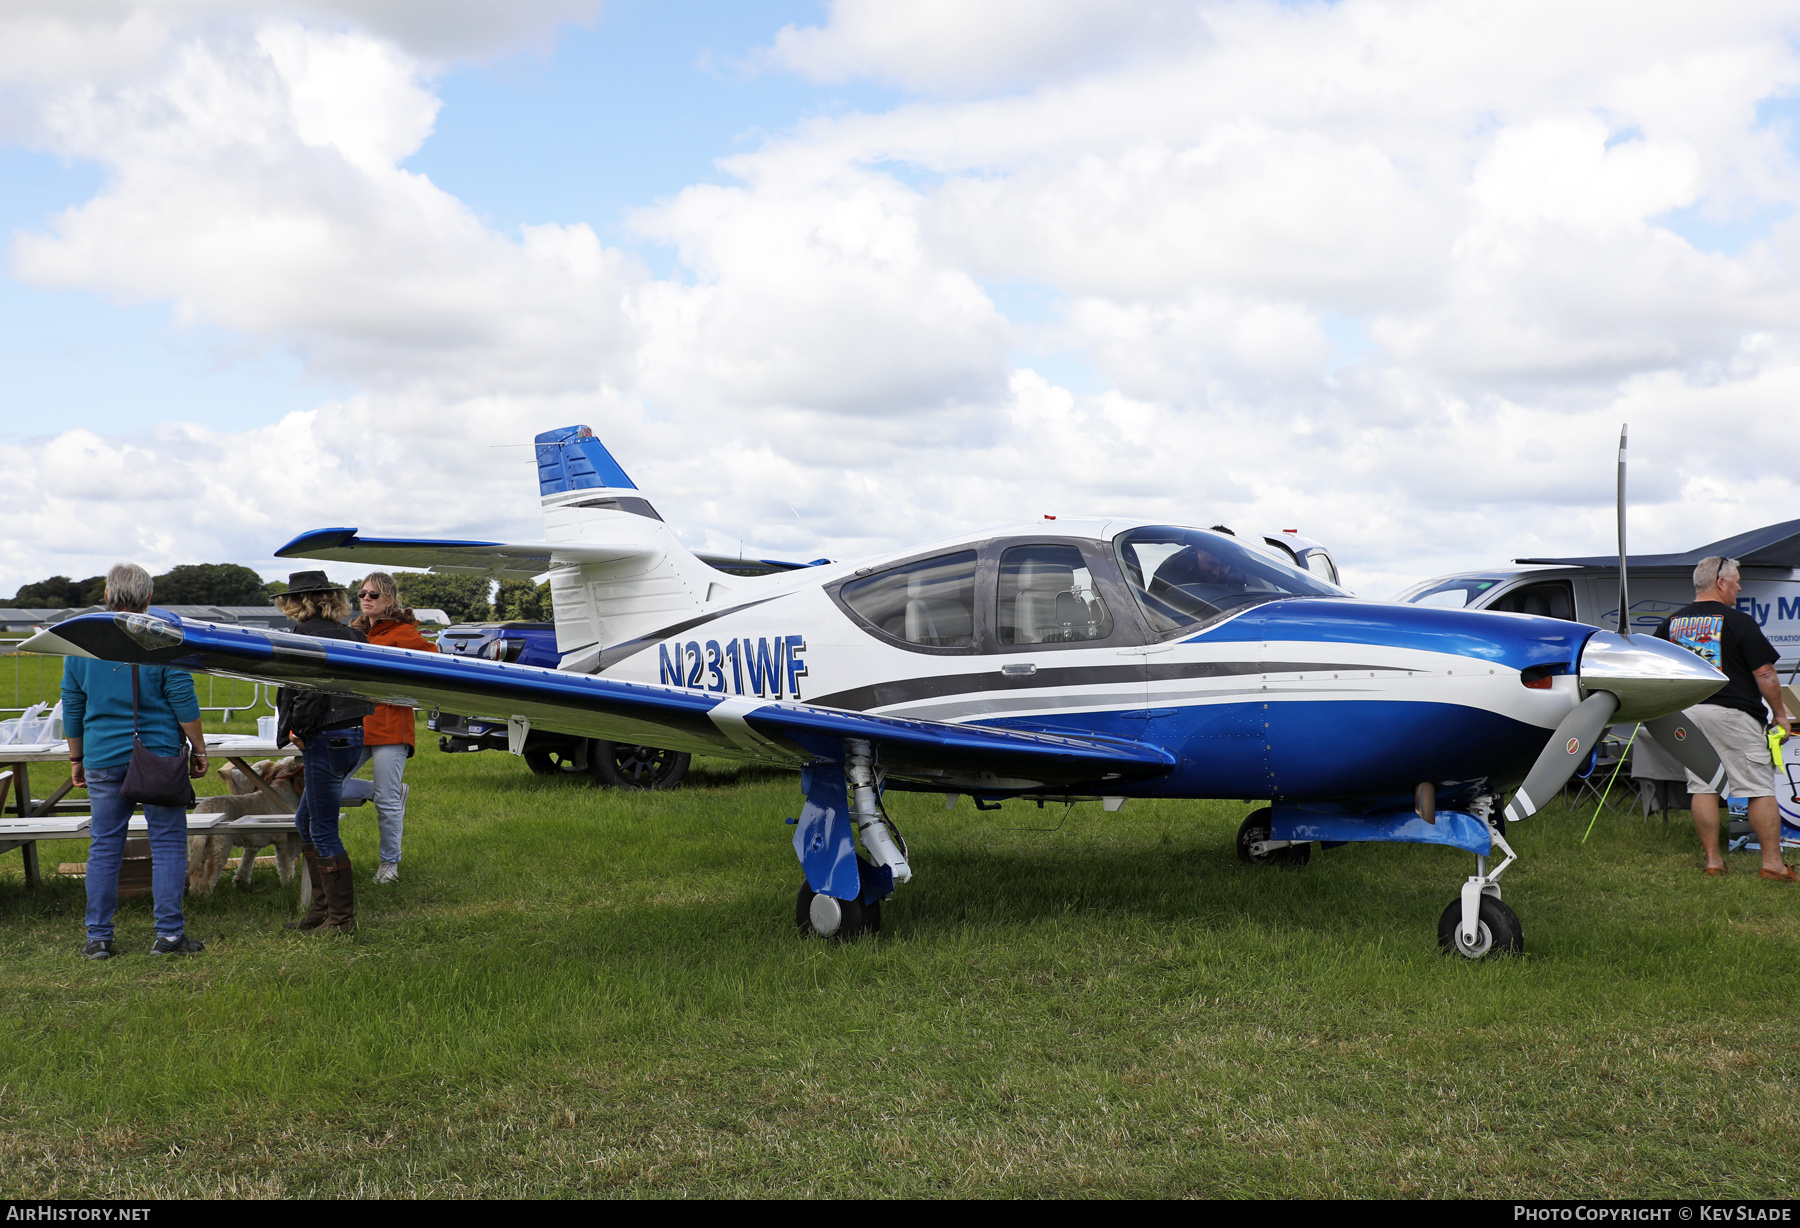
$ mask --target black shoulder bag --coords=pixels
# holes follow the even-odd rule
[[[138,735],[139,666],[132,664],[134,746],[120,794],[127,801],[140,804],[188,808],[196,803],[189,773],[189,754],[186,745],[177,755],[165,756],[154,754],[144,745]]]

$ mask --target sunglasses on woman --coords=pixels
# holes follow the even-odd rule
[[[362,600],[380,599],[383,595],[377,591],[367,590],[362,590],[357,593],[357,597]]]

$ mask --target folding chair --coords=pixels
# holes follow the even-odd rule
[[[1636,806],[1638,797],[1620,763],[1625,758],[1629,735],[1621,736],[1610,730],[1595,745],[1586,763],[1570,780],[1565,789],[1565,801],[1573,808],[1583,808],[1590,802],[1598,807],[1603,801],[1608,811]]]

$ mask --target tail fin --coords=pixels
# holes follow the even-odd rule
[[[547,541],[634,547],[617,561],[558,568],[550,574],[558,644],[564,668],[590,671],[601,647],[647,634],[696,614],[726,598],[735,579],[703,563],[678,540],[649,501],[588,427],[578,425],[538,434],[535,441]]]

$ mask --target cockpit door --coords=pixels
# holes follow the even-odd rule
[[[998,704],[1036,713],[1043,726],[1086,731],[1135,740],[1143,736],[1147,720],[1146,651],[1163,652],[1161,646],[1147,646],[1145,633],[1107,544],[1084,539],[1014,538],[993,541],[983,550],[991,597],[982,636],[984,651],[998,657],[997,684],[1007,694]]]

